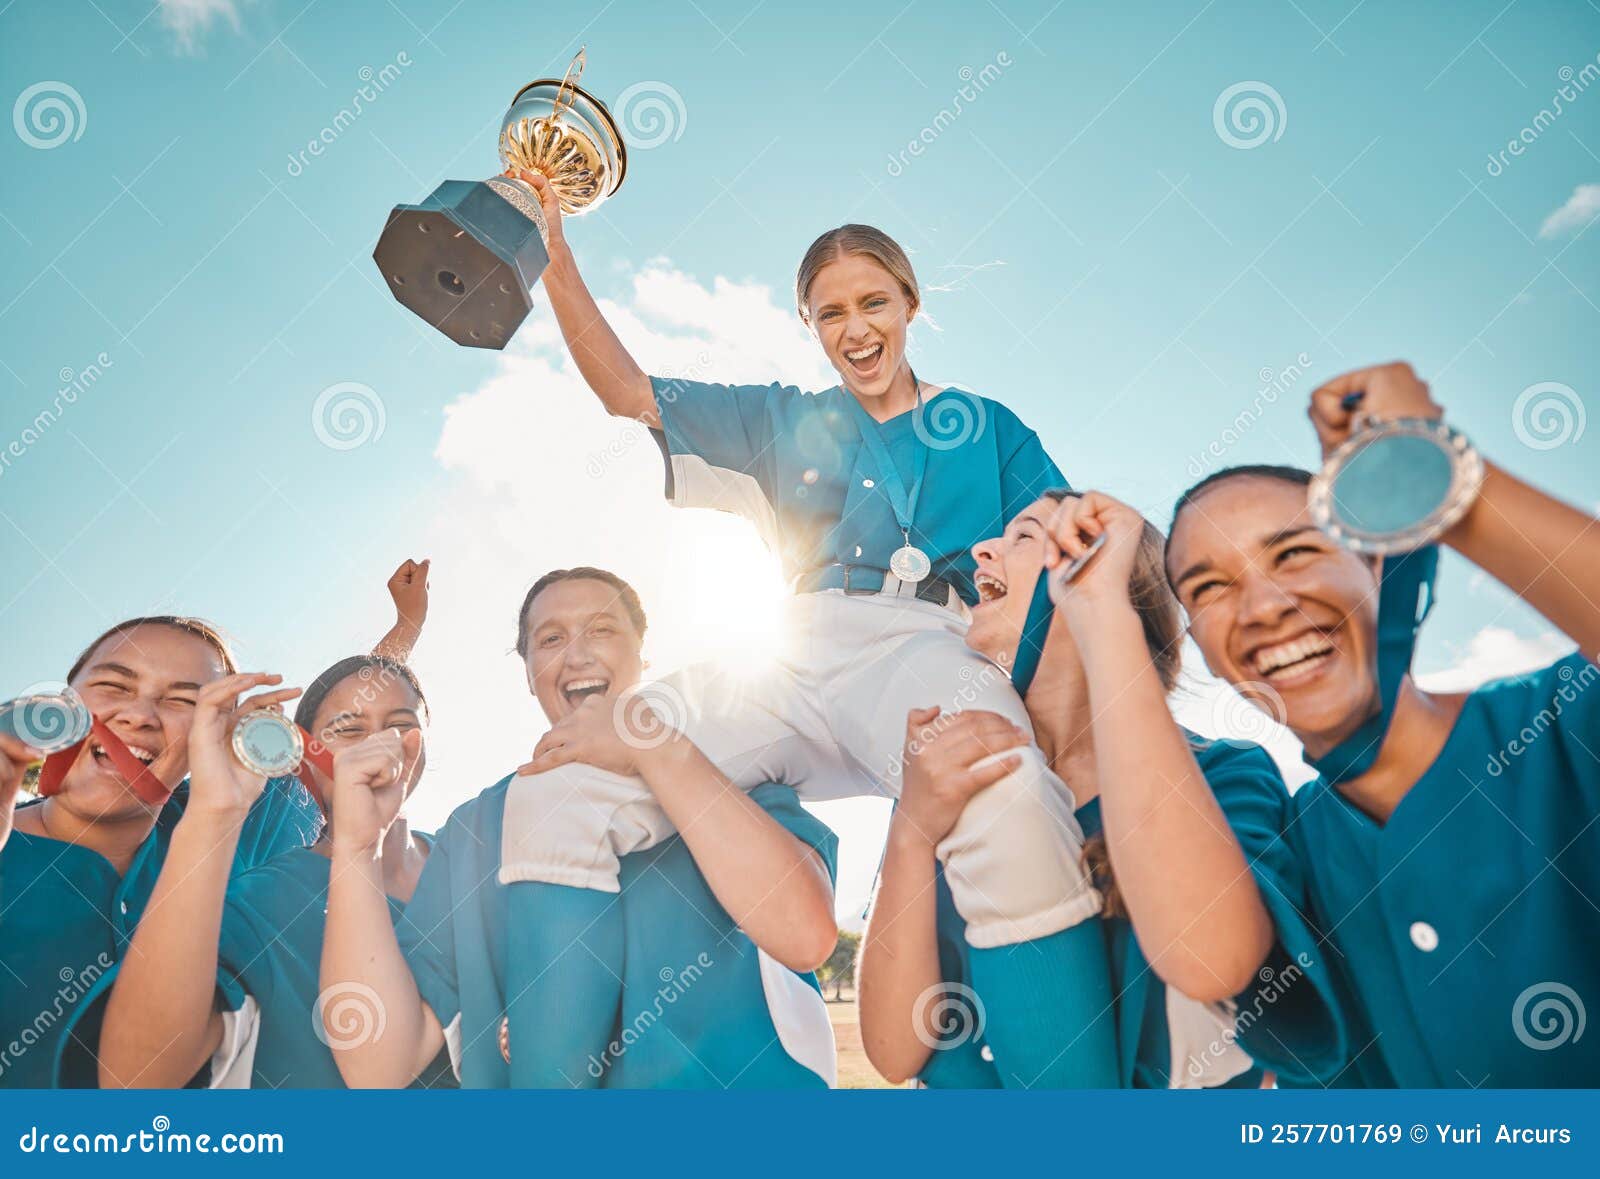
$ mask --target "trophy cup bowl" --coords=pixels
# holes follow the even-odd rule
[[[480,181],[446,180],[419,204],[395,206],[372,255],[396,300],[461,346],[503,349],[531,308],[530,290],[548,263],[548,230],[536,190],[518,179],[500,176]],[[626,148],[605,104],[576,85],[586,57],[581,49],[563,79],[535,79],[516,93],[502,122],[498,149],[503,166],[541,172],[551,182],[564,215],[582,214],[599,206],[620,186],[626,169]]]

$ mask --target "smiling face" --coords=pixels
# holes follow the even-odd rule
[[[391,728],[402,733],[423,728],[423,705],[416,691],[405,677],[375,666],[347,676],[330,688],[316,710],[310,734],[334,754],[357,744],[372,734]],[[421,777],[426,761],[425,744],[420,751],[411,779],[406,784],[407,797]],[[322,780],[320,770],[317,774],[324,798],[331,798],[331,783]]]
[[[967,645],[1005,666],[1010,666],[1020,644],[1039,577],[1044,569],[1046,526],[1058,507],[1058,502],[1044,496],[1014,517],[1001,536],[983,541],[971,548],[977,563],[975,579],[980,601],[971,609],[971,623],[966,636]]]
[[[116,734],[136,757],[148,764],[186,742],[200,688],[226,674],[221,653],[203,638],[172,626],[148,623],[113,635],[99,643],[71,682],[92,712]],[[92,736],[64,779],[57,803],[82,821],[126,819],[156,809],[138,798]]]
[[[1212,671],[1268,710],[1277,712],[1273,694],[1283,702],[1280,716],[1314,757],[1325,754],[1364,722],[1378,706],[1376,663],[1377,570],[1364,559],[1334,543],[1310,522],[1305,488],[1280,479],[1242,475],[1218,482],[1181,510],[1175,522],[1166,561],[1176,592],[1190,619],[1190,631]]]
[[[904,367],[907,328],[918,307],[893,274],[873,258],[862,254],[840,254],[817,270],[806,296],[807,319],[846,388],[862,400],[885,396]]]
[[[594,578],[576,577],[554,582],[539,592],[528,605],[525,621],[527,640],[525,666],[529,685],[547,718],[553,723],[572,713],[586,697],[595,696],[614,698],[638,683],[643,672],[642,637],[630,618],[617,589]]]

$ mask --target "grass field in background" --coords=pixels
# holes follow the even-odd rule
[[[845,1089],[885,1089],[893,1087],[874,1070],[863,1050],[855,998],[851,991],[845,989],[843,1001],[826,1003],[837,1043],[838,1067],[838,1087]]]

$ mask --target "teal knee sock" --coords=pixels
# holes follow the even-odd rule
[[[520,1088],[597,1088],[604,1077],[607,1047],[619,1013],[623,967],[623,923],[618,894],[532,882],[508,885],[506,991],[512,1086]]]
[[[1005,1088],[1113,1088],[1118,1086],[1116,1033],[1107,949],[1099,918],[1091,918],[1059,933],[1013,945],[991,948],[969,948],[972,985],[983,1005],[986,1040]]]

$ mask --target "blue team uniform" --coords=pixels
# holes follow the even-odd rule
[[[293,848],[236,877],[229,885],[222,921],[218,957],[218,999],[221,1010],[248,1015],[257,1025],[251,1051],[231,1060],[225,1077],[212,1076],[212,1085],[277,1089],[340,1088],[345,1086],[328,1044],[317,1033],[313,1015],[324,992],[319,980],[326,920],[331,862],[310,848]],[[326,992],[329,1043],[373,1034],[380,1016],[362,993],[334,988]],[[455,1087],[449,1057],[443,1053],[413,1087]],[[398,920],[405,905],[391,896],[389,904],[392,919]]]
[[[838,386],[815,394],[784,386],[733,386],[664,378],[651,379],[662,426],[657,436],[667,459],[667,493],[675,504],[732,511],[750,518],[781,561],[785,577],[806,589],[805,576],[835,564],[887,569],[891,553],[906,542],[880,482],[883,477],[864,443],[852,396]],[[910,486],[918,442],[927,448],[927,464],[909,538],[933,560],[931,577],[949,580],[967,603],[977,602],[970,546],[1000,533],[1011,518],[1045,492],[1066,482],[1032,431],[1001,403],[949,387],[915,408],[876,427],[904,483]],[[878,588],[859,578],[851,588]]]
[[[833,1042],[815,978],[783,970],[756,948],[715,900],[681,838],[674,837],[650,849],[622,857],[621,893],[611,899],[623,909],[623,960],[606,964],[622,981],[622,1001],[607,1042],[594,1044],[588,1067],[602,1087],[821,1087],[831,1079]],[[421,994],[453,1042],[463,1087],[508,1087],[513,1074],[499,1047],[499,1028],[508,1011],[507,978],[537,977],[546,965],[512,962],[522,942],[508,928],[508,894],[516,888],[497,881],[507,778],[456,810],[435,843],[413,899],[397,923],[400,940]],[[836,870],[836,836],[802,808],[790,788],[769,784],[751,791],[752,799]],[[520,1049],[513,1034],[510,1049],[514,1059]]]
[[[1209,1028],[1195,1018],[1200,1005],[1171,993],[1152,970],[1126,917],[1102,918],[1113,976],[1120,1084],[1124,1087],[1259,1087],[1266,1069],[1293,1083],[1327,1083],[1344,1068],[1348,1042],[1336,980],[1331,976],[1319,935],[1306,915],[1308,904],[1301,864],[1283,837],[1291,801],[1275,765],[1261,748],[1191,737],[1195,756],[1247,858],[1277,934],[1277,942],[1252,987],[1236,997],[1232,1013],[1234,1036],[1248,1059],[1224,1037],[1229,1014],[1218,1011]],[[975,1008],[951,1017],[949,1041],[931,1056],[919,1080],[933,1088],[999,1088],[1000,1079],[975,1018]],[[940,964],[946,982],[966,986],[969,948],[962,934],[963,924],[940,877],[938,910]],[[1103,831],[1098,798],[1078,807],[1077,816],[1087,836]]]
[[[1583,1034],[1588,1012],[1600,1010],[1600,689],[1600,670],[1575,653],[1538,672],[1485,685],[1471,693],[1441,753],[1384,823],[1376,822],[1323,779],[1304,786],[1294,799],[1289,835],[1308,880],[1315,908],[1338,952],[1334,958],[1353,998],[1355,1071],[1366,1085],[1416,1087],[1586,1087],[1600,1085],[1600,1037]]]
[[[122,877],[98,852],[56,840],[15,832],[0,852],[0,1088],[93,1087],[98,1084],[95,1054],[106,993],[156,881],[174,830],[189,799],[185,782],[159,813],[152,830]],[[239,874],[287,849],[312,843],[321,830],[323,816],[296,778],[273,779],[246,818],[232,869]]]

